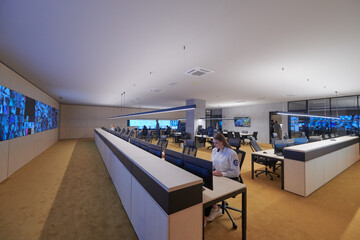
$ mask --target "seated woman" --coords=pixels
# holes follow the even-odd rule
[[[227,177],[235,180],[239,180],[240,171],[239,162],[237,153],[233,150],[222,133],[216,133],[213,138],[215,147],[212,151],[211,160],[213,163],[213,169],[214,167],[213,175]],[[217,205],[213,205],[213,206],[205,209],[205,225],[207,221],[210,222],[217,217],[222,215],[222,211]]]

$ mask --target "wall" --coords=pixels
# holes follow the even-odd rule
[[[113,116],[149,111],[154,109],[145,109],[131,108],[110,107],[92,106],[76,105],[60,104],[60,139],[83,138],[94,138],[94,128],[105,127],[110,128],[111,123],[116,126],[125,127],[127,126],[127,118],[122,118],[113,120],[109,120],[106,118]],[[185,118],[185,112],[171,112],[167,113],[152,115],[148,115],[132,117],[138,119],[174,119]]]
[[[236,131],[240,132],[244,130],[251,132],[258,131],[258,142],[265,143],[269,143],[269,112],[276,111],[287,111],[287,103],[285,102],[283,103],[277,103],[257,105],[253,105],[240,107],[224,108],[222,110],[223,118],[246,117],[250,117],[251,121],[251,127],[235,127],[233,120],[223,120],[223,130]],[[283,134],[288,132],[288,120],[287,116],[282,116],[283,129]]]
[[[58,129],[53,129],[47,131],[13,139],[6,141],[0,141],[0,182],[11,176],[16,171],[52,145],[58,141]],[[49,105],[55,108],[59,109],[59,103],[35,86],[0,62],[0,85],[4,86],[20,93]]]

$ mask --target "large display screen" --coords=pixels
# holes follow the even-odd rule
[[[251,126],[250,117],[235,117],[234,119],[234,123],[236,127],[249,127]]]
[[[3,141],[44,131],[56,128],[58,127],[58,110],[50,106],[35,100],[3,86],[0,85],[0,141]]]
[[[128,120],[128,126],[133,127],[137,127],[138,129],[142,129],[144,125],[149,129],[156,129],[156,120],[154,119],[136,119],[132,120]],[[173,129],[177,129],[179,120],[157,120],[159,121],[159,125],[161,129],[166,129],[167,126],[170,126],[172,130]]]

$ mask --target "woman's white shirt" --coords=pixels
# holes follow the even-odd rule
[[[212,149],[211,161],[213,162],[213,169],[222,172],[222,175],[229,178],[234,178],[239,176],[240,174],[240,170],[238,156],[234,150],[226,147],[224,147],[222,151],[217,148]]]

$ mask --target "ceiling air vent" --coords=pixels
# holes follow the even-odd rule
[[[206,74],[213,73],[214,71],[202,68],[196,67],[186,72],[185,74],[195,76],[202,76]]]
[[[150,88],[152,89],[148,89],[147,92],[158,93],[160,93],[164,91],[160,89]]]

